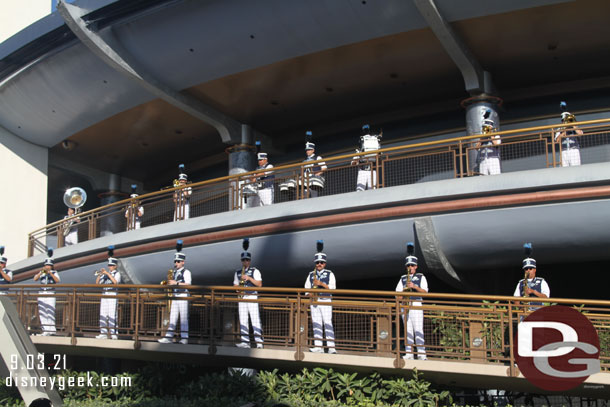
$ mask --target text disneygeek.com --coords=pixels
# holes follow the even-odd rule
[[[18,376],[11,374],[5,378],[4,384],[8,387],[45,387],[50,386],[50,389],[55,389],[62,391],[69,387],[131,387],[131,377],[100,376],[96,377],[87,372],[86,376],[71,377],[55,376],[46,377],[44,376],[39,377],[33,376]]]

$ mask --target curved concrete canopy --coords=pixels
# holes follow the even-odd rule
[[[382,111],[421,102],[422,98],[433,104],[441,100],[446,102],[466,96],[459,72],[431,33],[411,2],[319,1],[315,2],[287,1],[249,2],[232,0],[201,2],[172,1],[150,2],[155,6],[101,24],[100,36],[116,42],[144,68],[176,89],[182,89],[244,123],[249,123],[283,142],[295,131],[316,123],[323,127],[338,117],[355,119],[365,112]],[[82,152],[76,159],[87,160],[104,169],[113,167],[112,157],[92,158],[93,151],[99,151],[97,139],[132,140],[136,147],[147,145],[136,153],[124,152],[118,155],[124,162],[112,171],[129,171],[126,164],[137,155],[147,155],[147,160],[156,159],[167,149],[162,141],[171,138],[186,146],[186,150],[209,156],[223,152],[216,133],[203,123],[196,123],[155,100],[151,95],[106,66],[73,38],[33,61],[24,61],[19,71],[3,78],[0,87],[0,124],[19,136],[34,143],[50,147],[67,138],[86,132],[78,141]],[[534,81],[547,77],[548,62],[534,56],[538,46],[553,44],[567,36],[579,37],[578,46],[567,40],[553,52],[567,59],[579,54],[578,47],[592,49],[604,41],[593,8],[607,7],[605,2],[591,1],[587,8],[564,1],[476,1],[465,4],[446,0],[437,2],[439,9],[467,41],[485,68],[491,70],[498,84],[511,87],[530,84],[511,68],[529,59]],[[62,28],[55,14],[0,45],[0,54],[5,62],[20,48],[42,35]],[[93,23],[104,22],[104,12],[121,2],[103,1]],[[528,35],[536,31],[541,44],[527,44],[519,40],[517,29]],[[597,32],[593,37],[578,29],[586,19]],[[552,72],[567,72],[572,79],[575,70],[566,65]],[[121,117],[134,109],[153,114]],[[574,25],[555,24],[552,20],[570,18]],[[76,1],[80,7],[91,8],[95,1]],[[166,126],[149,125],[169,117]],[[496,39],[488,36],[497,30],[503,31]],[[597,56],[598,67],[608,62]],[[591,75],[600,74],[590,66]],[[206,149],[198,147],[202,138]],[[549,19],[540,21],[541,12]],[[400,86],[388,79],[398,79]]]

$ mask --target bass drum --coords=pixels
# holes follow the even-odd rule
[[[321,176],[314,175],[308,178],[308,188],[313,189],[317,189],[319,190],[324,188],[325,184],[325,178]]]
[[[293,179],[289,179],[284,182],[279,184],[279,191],[282,192],[292,192],[296,190],[296,186],[297,184],[295,180]]]
[[[257,187],[253,184],[248,184],[243,187],[243,196],[247,197],[252,196],[256,196],[257,194]]]

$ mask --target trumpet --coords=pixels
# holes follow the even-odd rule
[[[180,186],[180,183],[178,179],[174,179],[173,182],[173,187],[176,188]]]
[[[522,295],[523,297],[527,297],[526,289],[528,286],[528,281],[529,274],[528,270],[525,270],[524,273],[524,277],[522,287]]]
[[[99,270],[95,270],[94,272],[94,276],[97,277],[103,274],[103,271],[98,269]]]
[[[174,279],[174,271],[173,269],[169,269],[166,276],[166,280],[161,281],[160,284],[162,285],[166,285],[170,282],[169,281]]]

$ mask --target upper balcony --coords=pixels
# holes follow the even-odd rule
[[[403,145],[324,158],[320,160],[282,165],[274,168],[270,178],[262,180],[256,171],[176,187],[124,200],[75,215],[73,225],[78,234],[78,243],[115,233],[197,217],[250,208],[260,190],[268,188],[270,202],[275,204],[306,199],[312,199],[311,195],[330,196],[356,191],[359,182],[367,189],[385,188],[481,175],[479,166],[486,152],[485,141],[491,137],[501,142],[495,147],[499,153],[501,174],[539,169],[566,166],[566,141],[560,126],[543,126],[524,129],[496,132],[485,136],[479,135]],[[577,128],[582,131],[569,136],[573,141],[570,148],[577,146],[582,165],[607,162],[610,155],[610,119],[577,122]],[[63,247],[67,221],[61,220],[34,231],[29,236],[29,256],[45,252],[48,246]],[[512,189],[527,188],[523,185],[513,185]],[[553,190],[553,181],[549,176],[549,188]],[[313,175],[322,171],[322,176]]]

